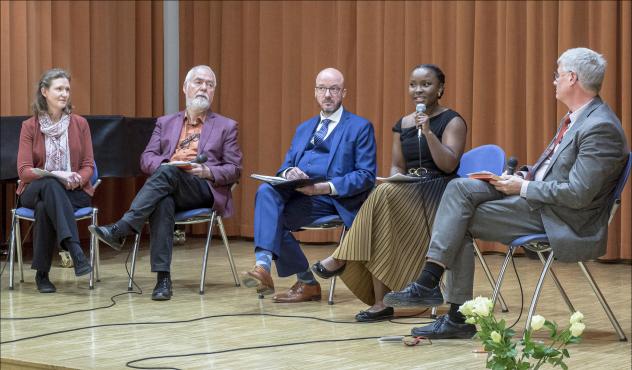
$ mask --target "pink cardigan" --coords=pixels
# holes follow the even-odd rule
[[[32,168],[39,168],[43,169],[45,164],[45,140],[44,135],[39,129],[39,125],[38,118],[34,116],[22,123],[17,160],[17,164],[18,176],[21,181],[17,189],[17,195],[21,194],[29,183],[38,179],[40,177],[31,171]],[[75,114],[71,114],[68,130],[68,138],[70,154],[71,170],[80,174],[82,178],[82,189],[91,196],[95,193],[90,181],[94,168],[94,158],[90,131],[88,123],[85,118]]]

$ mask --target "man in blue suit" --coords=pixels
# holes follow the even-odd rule
[[[257,288],[257,292],[264,295],[274,293],[274,286],[270,273],[272,259],[276,260],[277,272],[281,278],[297,273],[298,281],[288,291],[273,296],[275,302],[297,302],[321,300],[320,286],[309,269],[309,264],[297,241],[291,232],[311,223],[320,217],[338,214],[349,228],[357,212],[374,185],[376,176],[376,148],[373,125],[367,119],[354,115],[343,108],[342,101],[346,94],[343,73],[333,68],[328,68],[321,71],[316,78],[315,97],[321,108],[320,114],[300,124],[277,175],[291,180],[303,178],[323,177],[325,181],[292,190],[279,190],[266,183],[259,187],[255,201],[255,249],[256,263],[253,270],[242,273],[243,285]]]

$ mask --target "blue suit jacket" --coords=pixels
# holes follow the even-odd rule
[[[338,131],[332,143],[328,161],[326,180],[333,184],[338,194],[332,197],[336,208],[346,226],[350,227],[356,214],[364,201],[374,186],[376,177],[376,146],[373,126],[368,120],[344,110],[341,119],[334,131]],[[279,170],[278,175],[290,167],[296,167],[317,127],[320,116],[315,116],[300,124],[297,129],[284,161]]]

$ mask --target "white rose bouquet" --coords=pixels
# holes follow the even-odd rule
[[[515,331],[507,327],[505,320],[497,321],[492,312],[493,305],[490,299],[481,296],[466,302],[458,309],[466,318],[466,322],[477,325],[477,337],[481,340],[488,355],[486,362],[486,367],[492,369],[515,369],[519,370],[538,369],[547,363],[554,367],[559,366],[566,370],[567,366],[564,362],[564,358],[569,358],[570,354],[565,346],[571,343],[578,343],[585,327],[582,321],[584,317],[582,313],[577,310],[570,318],[570,327],[560,331],[557,324],[549,321],[539,315],[532,316],[530,327],[524,334],[522,339],[518,341],[512,341]],[[541,329],[544,327],[548,328],[552,342],[547,345],[533,341],[531,337],[533,332]],[[517,348],[519,344],[521,348],[520,356]],[[531,360],[538,360],[534,365]]]

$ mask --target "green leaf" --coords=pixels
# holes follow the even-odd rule
[[[569,358],[570,358],[570,355],[567,349],[564,348],[562,351],[563,356]]]

